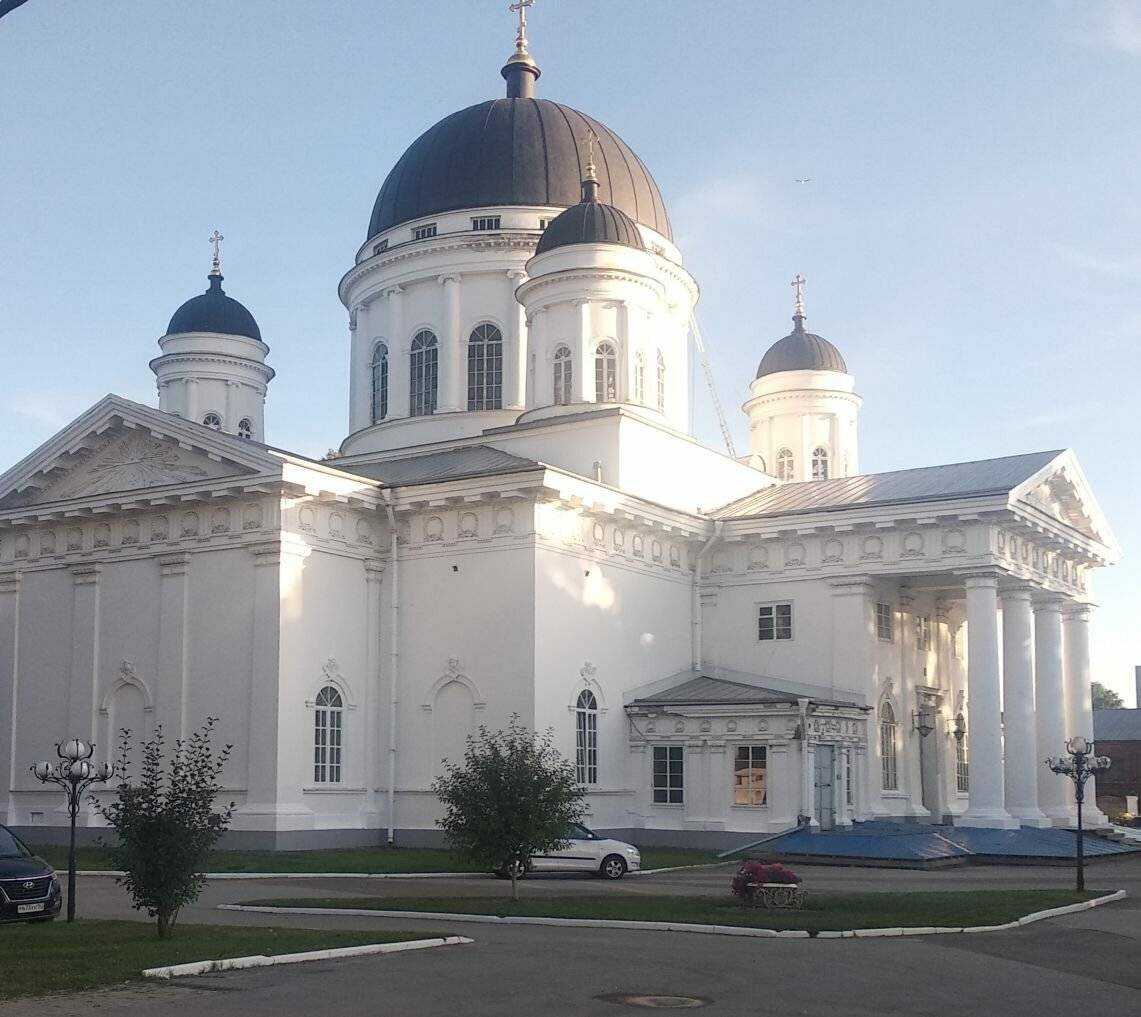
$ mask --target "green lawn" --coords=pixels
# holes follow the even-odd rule
[[[841,894],[815,894],[809,891],[805,908],[801,912],[742,907],[730,898],[616,895],[592,897],[575,896],[528,898],[515,902],[505,898],[391,898],[379,897],[326,899],[284,898],[245,901],[254,906],[355,908],[563,918],[587,918],[642,921],[668,921],[810,931],[927,926],[955,927],[1000,924],[1039,910],[1075,903],[1097,894],[1078,895],[1064,890],[986,890],[978,891]]]
[[[228,926],[177,925],[170,939],[158,940],[153,923],[126,921],[82,920],[69,924],[60,919],[50,923],[14,923],[0,927],[0,952],[3,974],[0,978],[0,1000],[65,991],[77,991],[139,979],[144,968],[197,961],[264,954],[269,955],[422,938],[424,934],[334,931]]]
[[[215,851],[207,863],[206,872],[350,872],[373,873],[398,872],[447,872],[480,871],[477,867],[462,861],[450,852],[441,850],[378,847],[357,849],[293,851]],[[688,850],[651,848],[643,851],[643,868],[651,868],[708,863],[716,860],[712,853]],[[84,847],[77,850],[78,867],[82,870],[104,870],[114,867],[106,850],[96,847]],[[55,845],[30,845],[31,849],[57,868],[67,868],[67,848]]]

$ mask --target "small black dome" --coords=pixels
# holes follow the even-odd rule
[[[807,370],[833,371],[847,373],[845,361],[837,348],[828,340],[818,335],[806,332],[803,327],[804,316],[798,315],[793,318],[795,326],[793,332],[774,343],[764,355],[757,370],[757,378],[786,371]]]
[[[645,245],[638,227],[625,212],[614,206],[602,203],[584,194],[584,200],[568,209],[551,221],[543,233],[536,248],[536,255],[569,245],[588,243],[605,243],[621,245],[645,251]]]
[[[451,114],[432,127],[411,144],[388,175],[375,202],[368,229],[368,239],[401,223],[444,212],[501,205],[572,206],[577,200],[591,131],[597,138],[595,155],[601,192],[605,200],[643,224],[672,240],[670,224],[659,189],[645,166],[629,146],[603,124],[570,107],[545,99],[513,97],[488,101]]]
[[[238,301],[226,295],[221,287],[222,276],[211,273],[208,277],[210,285],[207,291],[186,301],[173,315],[167,329],[167,334],[202,332],[242,336],[261,341],[260,330],[251,312]]]

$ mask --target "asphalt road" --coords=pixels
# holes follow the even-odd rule
[[[292,918],[216,911],[216,903],[282,895],[497,896],[504,884],[485,878],[373,881],[328,880],[219,881],[209,885],[199,903],[185,911],[180,921],[416,930],[430,936],[457,931],[474,939],[475,944],[404,954],[228,973],[10,1004],[0,1009],[7,1017],[59,1017],[76,1014],[144,1015],[194,1013],[195,1017],[282,1017],[293,1014],[336,1017],[534,1015],[603,1015],[637,1011],[599,997],[618,992],[682,995],[702,998],[709,1014],[790,1015],[991,1015],[1041,1017],[1079,1013],[1136,1016],[1141,1008],[1141,858],[1100,864],[1091,870],[1090,886],[1129,889],[1130,900],[1005,933],[866,940],[750,940],[690,934],[505,926],[310,916]],[[804,873],[816,889],[930,889],[1068,885],[1069,869],[981,867],[935,872],[812,867]],[[624,893],[725,893],[727,869],[630,878],[614,889]],[[112,879],[82,879],[79,908],[88,916],[125,917],[133,914]],[[522,884],[527,894],[610,892],[611,887],[586,879],[534,878]]]

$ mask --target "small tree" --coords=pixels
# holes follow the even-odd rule
[[[1116,692],[1095,681],[1091,683],[1091,700],[1093,709],[1121,709],[1124,705],[1121,696]]]
[[[97,808],[118,834],[118,843],[109,849],[114,864],[125,873],[117,882],[126,887],[136,907],[156,919],[159,938],[169,936],[181,907],[197,898],[206,879],[202,871],[210,850],[230,823],[234,802],[217,811],[214,801],[223,790],[218,781],[233,746],[227,745],[216,754],[210,743],[217,718],[210,718],[187,740],[177,739],[172,756],[164,760],[164,733],[160,724],[153,738],[141,743],[142,762],[137,781],[129,780],[131,732],[122,730],[117,771],[122,779],[116,789],[116,799],[109,804],[97,803]]]
[[[586,814],[585,794],[576,779],[575,767],[554,748],[551,729],[541,736],[521,725],[518,715],[512,715],[507,731],[490,732],[481,725],[477,737],[469,736],[462,765],[445,760],[443,774],[434,781],[433,790],[444,805],[444,813],[439,823],[455,850],[462,856],[495,871],[505,870],[511,880],[512,898],[518,900],[517,878],[533,855],[556,850],[566,842],[568,828]]]

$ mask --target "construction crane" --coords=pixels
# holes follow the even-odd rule
[[[689,323],[698,353],[706,384],[710,394],[721,433],[729,454],[732,458],[737,459],[737,453],[722,405],[717,390],[711,368],[706,346],[695,316],[691,311]]]

